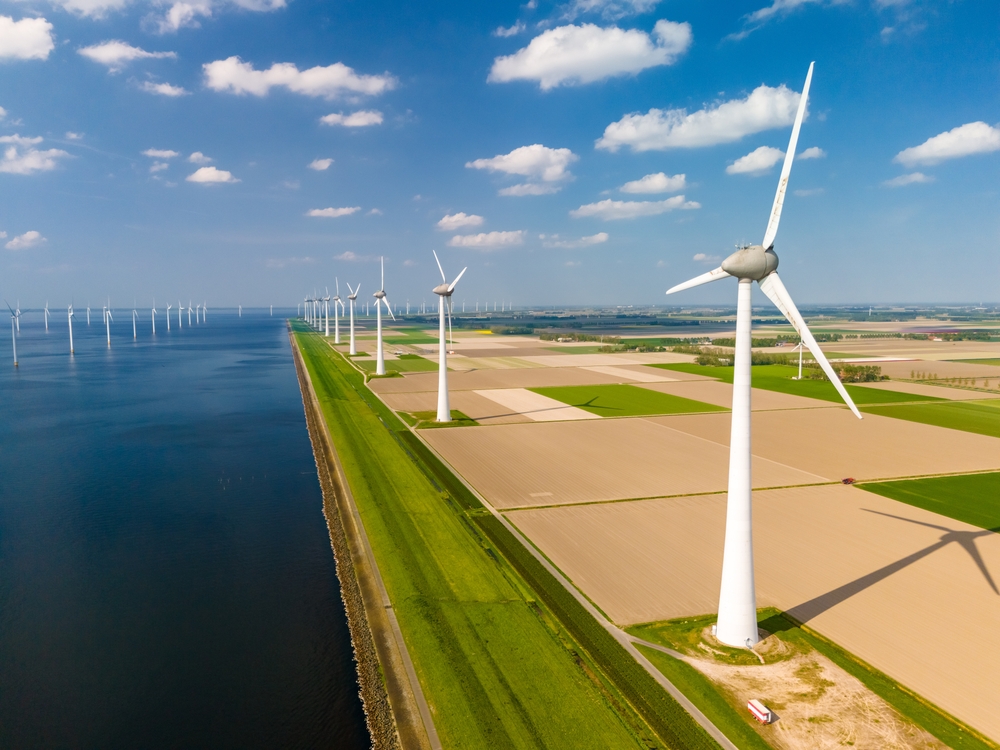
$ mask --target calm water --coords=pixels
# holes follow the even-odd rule
[[[108,351],[100,309],[92,313],[92,326],[79,311],[73,325],[77,355],[70,360],[65,309],[45,333],[39,312],[24,315],[18,342],[19,371],[12,367],[9,327],[0,326],[0,730],[0,748],[317,747],[360,748],[369,746],[344,614],[284,319],[259,313],[209,313],[207,325],[176,329],[176,311],[168,334],[161,314],[153,340],[147,310],[141,319],[138,342],[133,344],[130,311],[118,310]]]

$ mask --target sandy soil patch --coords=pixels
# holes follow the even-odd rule
[[[562,402],[524,389],[506,389],[476,390],[475,394],[495,402],[512,411],[527,417],[531,420],[537,422],[568,421],[598,419],[602,417],[579,408],[566,405]]]
[[[641,387],[729,408],[732,404],[732,384],[711,380],[700,380],[675,383],[642,385]],[[784,409],[811,409],[836,407],[836,404],[798,396],[753,388],[751,402],[753,411]]]
[[[753,412],[753,454],[833,480],[849,477],[868,479],[978,471],[1000,468],[1000,439],[971,433],[869,414],[860,421],[845,408],[825,408],[821,409]],[[728,446],[730,429],[730,415],[721,413],[708,415],[681,415],[646,418],[671,428]]]
[[[458,354],[449,356],[448,361],[449,368],[460,371],[483,370],[501,370],[535,368],[541,367],[541,365],[523,358],[490,356],[485,358],[479,357],[467,357]],[[427,356],[430,360],[437,361],[437,356]]]
[[[761,733],[773,747],[785,750],[839,750],[846,746],[887,750],[931,749],[946,748],[939,740],[905,719],[882,699],[873,693],[858,680],[821,654],[814,652],[810,654],[798,654],[786,660],[762,665],[744,666],[723,664],[709,659],[685,659],[692,665],[737,698],[743,711],[748,700],[758,698],[779,717],[778,721],[761,729]]]
[[[952,400],[979,400],[992,397],[988,392],[968,390],[943,386],[938,386],[899,381],[884,381],[875,383],[858,383],[857,386],[913,394],[918,397],[924,396]],[[996,385],[1000,385],[1000,372],[998,372]]]
[[[655,383],[677,382],[679,378],[666,376],[668,371],[651,368],[637,369],[629,369],[618,366],[591,366],[583,369],[617,378],[621,382]]]
[[[696,438],[642,418],[623,418],[572,422],[493,426],[459,431],[438,429],[424,438],[496,507],[504,508],[723,491],[727,485],[728,447]],[[754,481],[756,487],[784,486],[825,481],[822,477],[756,456],[753,463]]]
[[[995,706],[1000,670],[1000,653],[995,636],[1000,619],[1000,597],[989,583],[1000,581],[1000,536],[844,484],[754,492],[755,557],[758,604],[786,610],[835,642],[989,736],[1000,739],[1000,715]],[[725,521],[725,495],[514,511],[507,516],[616,622],[627,624],[716,612]]]
[[[912,373],[918,372],[931,373],[940,378],[960,377],[995,378],[1000,377],[1000,367],[992,365],[942,361],[913,361],[909,362],[898,362],[881,364],[882,373],[894,379],[909,379]]]
[[[450,394],[450,404],[452,409],[460,412],[482,424],[525,423],[531,421],[526,417],[500,405],[494,401],[482,397],[471,391],[462,391]],[[437,411],[437,391],[420,391],[381,395],[383,399],[390,408],[399,411],[412,412],[429,411]]]
[[[540,368],[500,370],[449,371],[449,388],[452,395],[461,390],[476,390],[498,388],[527,388],[559,386],[609,384],[621,382],[616,376],[593,372],[583,368]],[[381,394],[425,390],[437,390],[437,372],[405,374],[404,377],[370,381],[369,386],[374,392]],[[449,357],[449,367],[456,360]]]
[[[694,355],[677,354],[666,352],[663,353],[577,354],[570,358],[566,357],[531,356],[523,358],[540,366],[553,367],[586,367],[616,365],[637,365],[682,363],[694,361]]]
[[[948,359],[966,359],[1000,357],[1000,344],[976,341],[939,342],[915,340],[870,339],[864,340],[848,340],[826,343],[824,349],[828,348],[833,351],[862,354],[868,356],[906,357],[934,361]]]

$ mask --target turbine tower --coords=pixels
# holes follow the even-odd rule
[[[447,342],[445,334],[445,319],[447,311],[449,334],[451,338],[451,312],[452,294],[458,282],[464,274],[468,267],[463,269],[455,279],[449,284],[436,252],[432,250],[442,278],[442,283],[434,288],[433,292],[439,296],[439,382],[438,387],[437,422],[451,422],[447,377]]]
[[[48,332],[49,314],[50,316],[47,300],[44,309],[44,315],[45,329],[46,333]]]
[[[73,320],[74,314],[72,304],[68,306],[68,324],[69,332],[70,352],[72,356],[74,354],[73,331]]]
[[[155,325],[155,319],[157,312],[155,305],[155,298],[151,310],[152,333],[154,336],[156,332]]]
[[[168,304],[166,308],[166,313],[165,318],[166,316],[167,330],[169,333],[170,329],[170,312],[172,308],[172,304]]]
[[[350,293],[348,299],[350,303],[350,345],[349,354],[353,356],[357,354],[355,335],[355,327],[354,325],[356,300],[360,289],[360,284],[358,284],[357,289],[352,289],[348,283]]]
[[[133,329],[133,339],[136,340],[137,338],[137,321],[138,315],[137,310],[133,307],[132,315]]]
[[[810,63],[765,235],[762,244],[742,247],[723,261],[720,267],[669,289],[669,294],[728,277],[738,278],[738,295],[726,528],[717,630],[719,641],[734,647],[751,647],[759,641],[757,625],[752,539],[751,420],[751,292],[754,281],[789,321],[853,413],[860,419],[861,415],[821,350],[776,272],[778,260],[773,248],[808,95],[814,63]]]
[[[394,321],[394,317],[384,289],[384,256],[381,260],[381,271],[382,281],[380,290],[374,293],[377,318],[377,360],[376,375],[385,375],[385,368],[383,346],[381,304],[384,304],[387,312]]]
[[[109,308],[105,308],[105,315],[104,313],[106,327],[107,345],[110,349],[111,344],[110,335],[110,323],[113,320],[111,312]]]
[[[18,367],[18,361],[16,345],[16,321],[19,316],[9,305],[5,299],[5,303],[10,311],[11,315],[12,346],[13,350],[13,362],[15,367]]]
[[[334,344],[338,346],[341,342],[340,338],[338,304],[343,310],[343,302],[339,296],[339,279],[335,276],[335,286],[336,290],[335,295],[332,299],[334,303],[335,335],[335,339]]]
[[[326,288],[326,296],[322,300],[323,304],[323,308],[325,331],[324,336],[329,338],[329,302],[331,298],[329,294],[328,288]]]

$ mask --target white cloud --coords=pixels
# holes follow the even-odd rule
[[[621,186],[620,191],[632,194],[650,194],[672,192],[677,192],[686,189],[686,174],[678,174],[671,177],[662,172],[647,175],[637,180],[628,182]]]
[[[590,13],[599,13],[604,19],[615,20],[628,16],[641,14],[649,12],[658,4],[660,0],[574,0],[570,6],[565,10],[563,17],[571,20],[579,15]]]
[[[307,167],[316,171],[325,171],[333,164],[334,160],[331,158],[325,158],[323,159],[314,159]]]
[[[155,149],[151,148],[144,151],[141,153],[144,155],[151,158],[164,159],[168,159],[176,157],[180,155],[179,152],[171,150]]]
[[[636,152],[708,146],[737,141],[748,135],[789,125],[793,122],[800,95],[783,85],[776,88],[761,85],[746,97],[718,103],[690,114],[686,109],[651,109],[647,114],[633,113],[607,126],[603,135],[596,143],[596,147],[614,152],[624,145]]]
[[[377,208],[372,208],[364,215],[369,216],[378,216],[383,215],[383,211]]]
[[[0,59],[36,59],[45,60],[54,47],[52,33],[53,25],[43,18],[26,18],[15,22],[11,16],[0,16]]]
[[[468,215],[463,212],[454,214],[446,215],[437,222],[436,226],[443,231],[454,231],[466,227],[473,227],[482,225],[484,221],[484,217],[477,215]]]
[[[553,235],[547,238],[543,235],[541,236],[543,240],[543,246],[551,248],[577,248],[595,245],[604,243],[609,239],[609,235],[605,232],[601,232],[590,236],[586,236],[575,240],[560,240],[558,235]]]
[[[824,192],[824,188],[815,188],[813,189],[802,189],[794,190],[793,194],[798,197],[808,197],[821,194]]]
[[[465,163],[467,168],[482,169],[527,177],[533,181],[501,189],[499,195],[510,196],[541,195],[557,192],[560,188],[553,183],[573,179],[572,174],[568,170],[568,166],[580,158],[567,148],[554,149],[538,144],[516,148],[509,153],[486,159],[479,159]]]
[[[149,167],[149,172],[152,174],[165,170],[169,168],[169,164],[166,162],[155,162]]]
[[[455,235],[448,242],[449,246],[489,250],[496,248],[523,244],[525,233],[524,229],[514,231],[496,231],[471,235]]]
[[[799,153],[796,157],[797,160],[804,160],[825,158],[827,154],[824,150],[818,147],[810,147]]]
[[[82,133],[78,133],[70,131],[65,132],[65,138],[68,140],[81,140],[85,137]]]
[[[729,35],[729,39],[742,39],[774,18],[786,15],[806,5],[840,5],[850,2],[850,0],[773,0],[771,5],[759,9],[749,14],[744,17],[744,29],[737,33]],[[886,2],[875,0],[877,5],[903,4],[909,0],[902,0],[898,3],[893,0]]]
[[[5,244],[5,248],[17,251],[34,247],[47,241],[38,231],[31,230],[19,236],[15,237]]]
[[[773,166],[784,158],[785,153],[778,148],[762,146],[739,158],[732,164],[726,167],[726,174],[747,174],[758,176],[763,174],[770,170]]]
[[[0,173],[5,173],[27,175],[37,172],[54,170],[58,165],[57,159],[70,156],[67,152],[59,149],[38,150],[33,147],[42,141],[42,137],[24,137],[16,134],[11,136],[0,136],[0,144],[8,144],[4,150],[3,155],[0,159]]]
[[[514,36],[519,34],[526,30],[526,26],[523,22],[519,21],[509,27],[499,27],[493,31],[494,36],[505,38]]]
[[[895,178],[884,181],[882,184],[888,187],[899,187],[912,184],[929,183],[934,181],[934,178],[919,172],[915,172],[909,174],[901,175]]]
[[[348,261],[348,262],[361,261],[366,259],[358,255],[352,251],[346,251],[334,257],[335,260]]]
[[[188,163],[199,164],[207,164],[214,160],[206,156],[200,151],[196,151],[191,154],[187,159]]]
[[[236,183],[241,181],[236,178],[228,171],[220,170],[213,166],[199,168],[185,179],[190,182],[209,184]]]
[[[520,197],[532,195],[544,195],[559,192],[562,186],[551,184],[521,183],[501,189],[497,192],[500,196],[511,197]]]
[[[116,40],[110,40],[99,44],[77,49],[79,54],[93,61],[106,66],[112,73],[118,72],[131,62],[138,59],[151,59],[172,58],[176,59],[177,55],[173,52],[151,52],[130,45],[124,41]]]
[[[177,97],[187,95],[191,93],[182,87],[173,85],[165,82],[161,83],[156,83],[149,81],[145,81],[139,86],[140,90],[149,93],[170,97]]]
[[[308,211],[306,215],[310,217],[331,218],[336,218],[353,214],[361,210],[358,205],[353,207],[342,207],[338,208],[330,207],[322,209],[312,209]]]
[[[699,203],[685,200],[685,196],[681,195],[660,201],[616,201],[609,199],[594,203],[582,205],[577,209],[568,212],[575,218],[593,217],[608,220],[632,219],[641,217],[657,215],[675,210],[686,210],[697,209],[701,207]]]
[[[703,253],[696,253],[692,258],[693,261],[697,262],[713,264],[713,265],[721,261],[721,257],[714,255],[710,255]]]
[[[4,119],[7,115],[7,111],[2,107],[0,107],[0,119]]]
[[[228,3],[223,0],[178,0],[174,2],[166,2],[162,0],[154,4],[162,6],[169,4],[169,7],[161,17],[149,16],[144,20],[146,25],[152,25],[160,34],[174,32],[185,27],[199,27],[199,18],[210,18],[221,6],[232,5],[240,9],[255,12],[270,12],[286,7],[286,0],[232,0]],[[68,2],[90,4],[124,5],[128,0],[57,0],[64,3]]]
[[[339,62],[324,67],[318,66],[301,71],[292,63],[276,63],[266,70],[256,71],[252,64],[244,62],[236,55],[223,60],[217,60],[203,65],[206,86],[212,90],[237,94],[250,94],[261,97],[266,96],[273,87],[284,87],[293,92],[309,96],[330,99],[348,94],[365,95],[378,95],[394,88],[397,82],[391,75],[359,75],[351,68]]]
[[[517,80],[538,81],[542,91],[561,85],[584,84],[616,76],[634,74],[651,67],[673,64],[690,46],[692,38],[690,24],[660,20],[655,24],[652,36],[638,29],[624,30],[616,27],[604,28],[591,24],[561,26],[544,32],[535,38],[524,48],[511,55],[495,59],[488,78],[489,82],[507,82]]]
[[[372,110],[362,110],[346,115],[339,113],[333,113],[320,118],[321,123],[332,126],[339,125],[345,127],[363,127],[382,124],[383,120],[383,115],[380,111]]]
[[[920,165],[932,165],[950,159],[1000,150],[1000,127],[992,127],[984,122],[979,121],[963,125],[928,139],[921,145],[905,149],[897,154],[894,161],[908,167]]]

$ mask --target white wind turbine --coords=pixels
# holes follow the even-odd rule
[[[391,307],[384,290],[384,256],[381,260],[381,273],[382,281],[380,290],[374,293],[377,318],[377,360],[376,375],[385,375],[385,368],[383,348],[382,323],[381,308],[380,303],[384,305],[391,318],[394,320],[394,316],[392,312]]]
[[[157,311],[155,307],[155,298],[153,301],[153,305],[151,308],[151,316],[152,330],[152,334],[155,335],[156,331],[155,326],[155,322]]]
[[[798,371],[798,375],[792,379],[798,380],[802,380],[803,354],[803,342],[800,340],[799,344],[795,348],[799,351]]]
[[[191,302],[189,299],[189,304],[187,309],[187,313],[189,326],[190,328],[192,324],[191,321],[191,311],[192,309]]]
[[[167,331],[170,332],[170,312],[172,308],[172,304],[168,304],[166,308],[166,313],[165,318],[166,316]]]
[[[750,647],[759,641],[757,625],[752,536],[751,426],[751,294],[753,281],[757,281],[760,288],[790,322],[854,414],[860,419],[861,415],[821,350],[776,272],[778,260],[773,248],[808,95],[814,64],[810,63],[768,224],[762,244],[742,247],[723,261],[720,267],[667,290],[669,294],[730,276],[739,279],[737,316],[726,528],[717,630],[718,639],[729,646]]]
[[[342,312],[344,306],[343,302],[339,296],[339,279],[335,276],[335,294],[332,299],[334,306],[335,332],[335,339],[334,344],[337,345],[341,344],[339,328],[339,317],[338,304]]]
[[[86,309],[87,317],[87,325],[90,326],[91,322],[90,317],[91,309],[89,303]]]
[[[47,300],[44,309],[44,315],[45,329],[46,333],[48,332],[49,314],[50,316]]]
[[[19,320],[21,316],[21,312],[19,308],[19,301],[17,299],[14,312],[15,318],[15,323],[16,331],[19,335],[20,330],[19,325]]]
[[[72,303],[68,307],[67,315],[69,332],[70,352],[72,356],[74,353],[73,330],[73,321],[74,313]]]
[[[360,284],[358,284],[357,289],[352,289],[348,283],[349,293],[348,299],[350,303],[350,345],[349,354],[353,356],[357,354],[355,335],[355,327],[354,325],[356,300],[360,289]]]
[[[178,328],[182,330],[182,313],[184,309],[179,299],[177,308],[178,314]]]
[[[449,339],[451,336],[451,312],[452,294],[458,282],[464,274],[468,267],[463,269],[455,279],[449,284],[436,252],[432,250],[442,278],[442,283],[434,288],[433,292],[439,296],[439,378],[438,389],[437,422],[451,422],[447,377],[447,342],[445,334],[445,317],[447,311]]]
[[[12,346],[13,348],[13,362],[15,367],[18,367],[18,361],[16,345],[16,328],[18,315],[9,305],[5,299],[5,303],[10,311],[11,315]]]
[[[104,314],[106,329],[107,345],[110,349],[111,344],[110,337],[110,323],[113,320],[110,308],[105,308],[105,312]]]
[[[133,332],[133,339],[136,340],[137,338],[137,321],[138,315],[137,311],[135,307],[135,300],[134,305],[132,312]]]
[[[326,297],[322,298],[323,306],[323,312],[325,329],[324,336],[329,338],[329,303],[331,298],[329,294],[328,288],[326,288]]]

